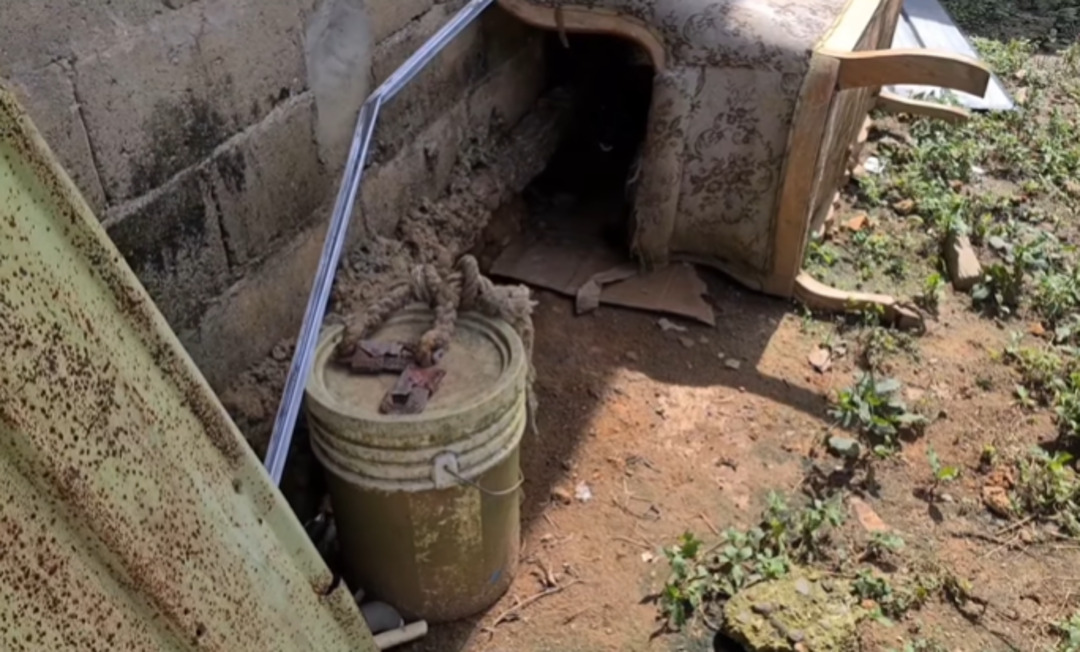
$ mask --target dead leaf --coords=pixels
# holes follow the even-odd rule
[[[820,347],[810,353],[808,357],[808,361],[812,368],[819,373],[823,373],[827,371],[831,368],[831,353],[828,348]]]
[[[1022,105],[1026,104],[1028,99],[1029,93],[1029,88],[1021,88],[1014,93],[1014,99],[1017,104]]]
[[[859,522],[867,532],[886,532],[891,529],[872,508],[869,504],[857,497],[850,497],[849,502]]]
[[[868,223],[868,217],[864,214],[860,214],[849,220],[845,223],[846,228],[852,231],[858,232],[865,228]]]

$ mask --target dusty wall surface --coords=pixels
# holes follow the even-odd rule
[[[211,383],[219,389],[243,369],[269,353],[275,343],[297,331],[322,242],[352,119],[363,97],[460,8],[463,0],[323,0],[345,6],[326,6],[319,0],[57,0],[50,2],[0,2],[0,74],[15,90],[57,155]],[[533,103],[544,81],[538,34],[493,8],[384,110],[351,236],[354,242],[374,233],[392,235],[399,217],[413,202],[442,193],[466,130],[481,125],[511,125]]]

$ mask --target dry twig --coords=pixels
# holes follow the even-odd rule
[[[546,597],[559,593],[572,586],[582,582],[580,579],[576,579],[566,584],[553,587],[542,591],[522,601],[518,601],[515,605],[502,612],[490,625],[482,629],[491,635],[494,635],[494,631],[497,626],[509,620],[513,617],[518,615],[520,611]]]

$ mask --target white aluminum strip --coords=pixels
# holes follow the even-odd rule
[[[917,48],[941,50],[978,59],[976,51],[942,6],[937,0],[905,0],[892,44],[893,48]],[[998,78],[992,75],[985,97],[981,98],[961,91],[948,90],[937,87],[913,85],[900,85],[887,87],[888,92],[910,97],[922,95],[937,97],[948,95],[953,97],[966,107],[975,110],[1013,110],[1013,101]]]

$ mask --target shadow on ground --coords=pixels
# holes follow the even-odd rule
[[[593,435],[593,418],[610,392],[609,381],[615,373],[638,372],[658,386],[703,387],[726,387],[735,392],[756,395],[820,419],[826,404],[822,394],[757,372],[758,364],[790,305],[784,301],[753,293],[715,273],[703,271],[709,287],[709,300],[718,313],[716,328],[686,323],[687,333],[664,333],[657,324],[659,315],[605,307],[590,315],[575,317],[571,300],[548,292],[537,293],[539,304],[534,319],[537,334],[534,355],[538,378],[540,436],[526,436],[522,446],[522,469],[526,479],[522,507],[523,538],[536,526],[543,526],[543,514],[550,504],[553,489],[567,480],[570,460],[589,437]],[[488,613],[472,619],[433,627],[428,638],[402,649],[411,652],[446,652],[482,646],[488,635],[480,629],[482,619],[505,608],[499,604]],[[723,646],[708,640],[692,644],[693,648],[725,650]],[[695,345],[689,348],[668,340],[678,335],[694,339]],[[720,354],[741,361],[738,371],[725,365]],[[642,427],[641,437],[650,436],[649,429]]]

